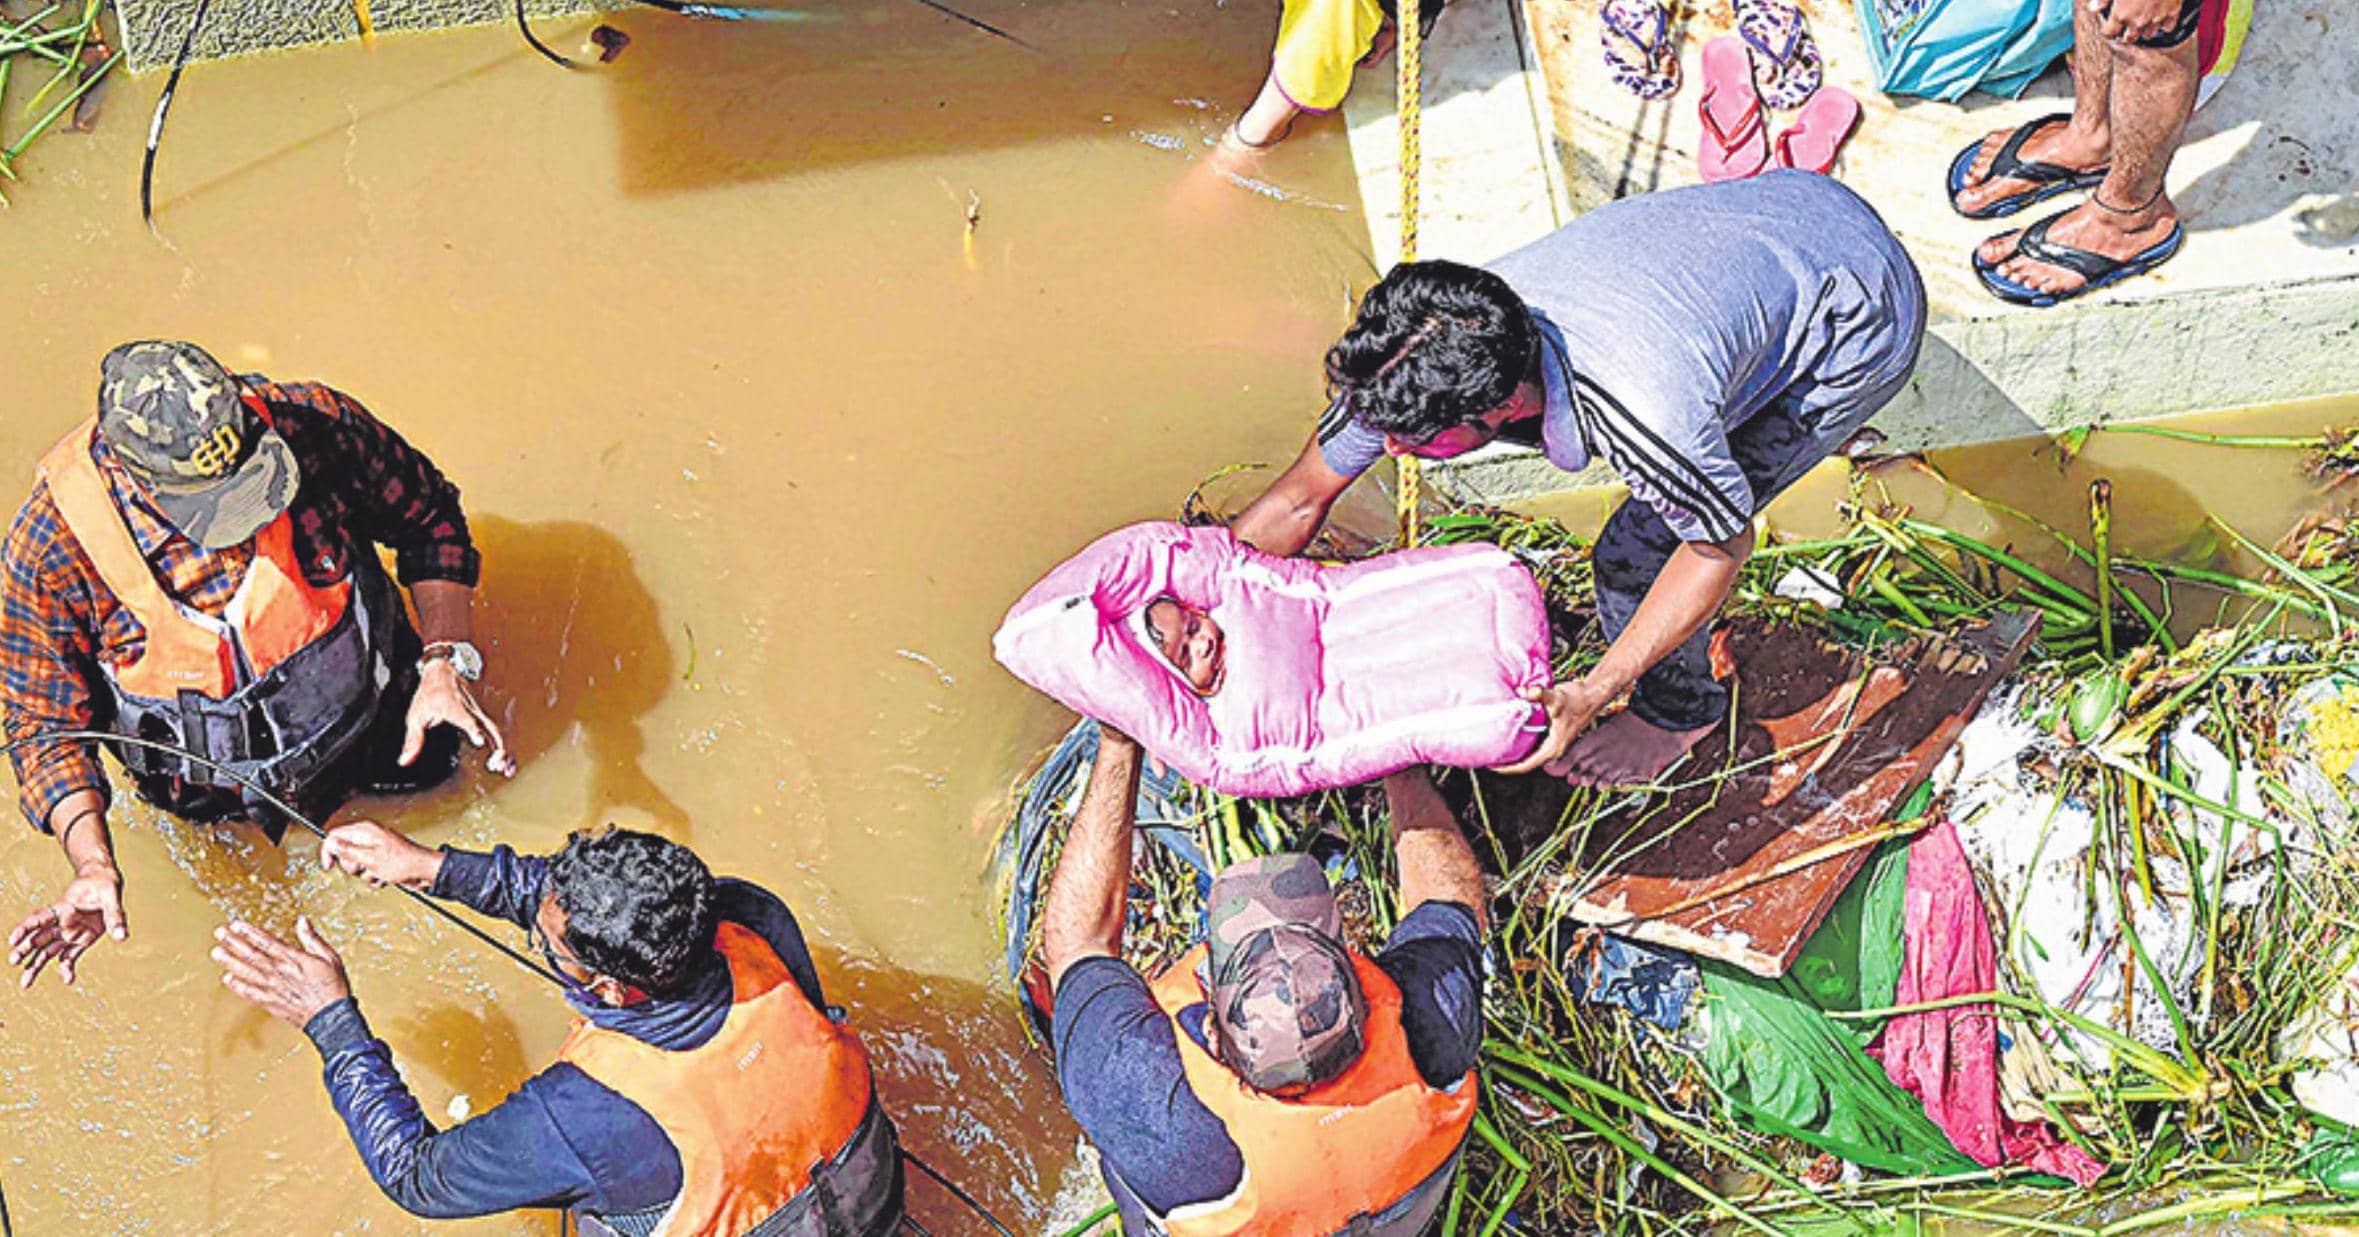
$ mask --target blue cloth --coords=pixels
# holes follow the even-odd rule
[[[1615,1005],[1666,1031],[1676,1031],[1685,1018],[1687,1008],[1702,987],[1702,976],[1693,959],[1681,953],[1654,950],[1644,945],[1603,934],[1575,972],[1582,985],[1581,997],[1587,1003]]]
[[[1052,1037],[1061,1091],[1078,1123],[1099,1152],[1106,1170],[1156,1213],[1225,1197],[1242,1181],[1242,1154],[1223,1123],[1189,1089],[1172,1021],[1163,1015],[1144,976],[1118,959],[1086,958],[1067,970],[1056,993]],[[1481,1043],[1482,940],[1473,912],[1461,904],[1428,902],[1404,917],[1375,961],[1403,992],[1402,1020],[1412,1057],[1428,1086],[1458,1086],[1475,1064]],[[1179,1022],[1201,1046],[1201,1006],[1183,1012]]]
[[[1643,194],[1608,203],[1487,267],[1504,278],[1539,320],[1544,342],[1542,439],[1549,460],[1571,473],[1602,457],[1682,541],[1724,541],[1743,530],[1768,496],[1757,492],[1729,445],[1729,434],[1774,402],[1794,413],[1809,433],[1841,421],[1863,421],[1900,389],[1912,371],[1925,322],[1925,294],[1914,262],[1871,206],[1832,177],[1781,169],[1754,178]],[[1357,476],[1383,455],[1383,435],[1337,414],[1323,419],[1319,435],[1324,462],[1342,476]]]
[[[558,1063],[524,1081],[513,1095],[481,1115],[448,1130],[435,1129],[396,1070],[388,1046],[374,1037],[356,1002],[349,997],[316,1015],[304,1029],[322,1056],[327,1087],[368,1172],[387,1197],[412,1214],[431,1219],[463,1218],[525,1208],[580,1208],[602,1214],[623,1214],[668,1206],[682,1186],[680,1154],[649,1113],[569,1064]],[[665,1049],[687,1050],[710,1040],[726,1019],[732,993],[726,965],[716,954],[691,982],[688,994],[623,1009],[576,1001],[576,1009],[596,1024]],[[432,893],[520,926],[530,923],[546,887],[548,863],[501,847],[488,854],[449,849]],[[715,887],[719,916],[758,933],[777,953],[808,1000],[823,1007],[824,997],[806,942],[791,911],[773,894],[747,882],[723,878]]]
[[[2008,98],[2019,96],[2037,76],[2073,45],[2072,0],[1855,0],[1859,24],[1879,88],[1885,93],[1956,101],[1975,89]]]

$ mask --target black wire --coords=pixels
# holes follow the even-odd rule
[[[920,4],[984,32],[995,36],[1035,53],[1044,54],[1041,48],[1015,35],[936,0],[915,0]]]
[[[140,186],[140,203],[143,222],[153,230],[152,189],[155,165],[167,115],[192,52],[194,41],[209,6],[209,0],[199,0],[153,114],[144,152]]]
[[[905,1213],[902,1218],[902,1227],[915,1233],[920,1237],[932,1237],[930,1231],[917,1221]]]
[[[91,730],[52,730],[0,744],[0,755],[35,743],[68,740],[89,740],[127,744],[178,756],[228,778],[324,841],[326,830],[251,778],[215,761],[172,744],[110,732]],[[420,905],[488,945],[530,971],[564,989],[564,980],[544,965],[529,958],[427,896],[403,886],[390,886]]]
[[[0,1184],[0,1237],[14,1237],[14,1231],[7,1206],[4,1184]]]
[[[929,1165],[913,1152],[904,1147],[901,1151],[903,1158],[934,1180],[1004,1237],[1016,1237],[1015,1233],[978,1201]]]
[[[536,37],[528,23],[525,8],[525,0],[515,0],[514,12],[517,26],[523,37],[534,50],[553,63],[566,69],[579,69],[583,66],[549,47]]]

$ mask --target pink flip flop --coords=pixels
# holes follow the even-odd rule
[[[1843,145],[1860,120],[1861,106],[1854,96],[1838,87],[1822,86],[1798,113],[1793,125],[1775,138],[1774,164],[1782,168],[1795,168],[1824,174],[1830,172]]]
[[[1741,179],[1758,174],[1769,165],[1770,150],[1762,113],[1762,101],[1754,85],[1750,60],[1744,41],[1725,35],[1708,42],[1701,55],[1703,90],[1699,111],[1703,129],[1698,149],[1699,173],[1705,182]]]

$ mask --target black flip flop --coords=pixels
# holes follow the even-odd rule
[[[2152,271],[2174,256],[2184,243],[2185,225],[2176,223],[2166,239],[2130,258],[2118,259],[2047,239],[2048,228],[2066,212],[2061,212],[2028,226],[2017,239],[2015,255],[2082,275],[2084,282],[2079,287],[2058,293],[2040,291],[1998,274],[1996,267],[1975,263],[1978,276],[1988,291],[2005,302],[2044,309]]]
[[[2041,161],[2024,161],[2020,155],[2025,144],[2042,130],[2070,120],[2069,114],[2057,113],[2030,120],[2014,130],[1995,156],[1989,174],[1976,183],[1986,184],[2003,178],[2029,182],[2035,187],[1998,200],[1978,210],[1969,211],[1959,205],[1959,195],[1969,186],[1966,179],[1986,138],[1967,145],[1952,162],[1947,179],[1950,204],[1957,213],[1969,219],[1985,220],[2008,216],[2061,194],[2095,187],[2102,183],[2110,168],[2079,170]]]

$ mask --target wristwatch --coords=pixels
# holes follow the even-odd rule
[[[467,641],[441,641],[426,646],[419,657],[419,665],[423,667],[438,660],[447,661],[461,678],[470,682],[480,681],[485,665],[483,655],[477,647]]]

